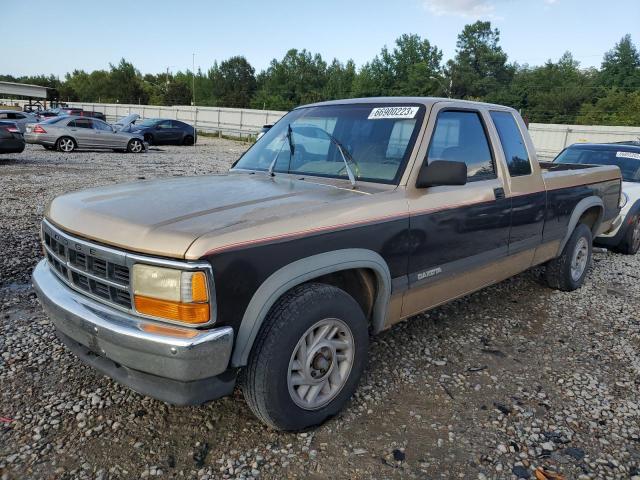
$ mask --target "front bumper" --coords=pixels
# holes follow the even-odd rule
[[[235,383],[235,374],[227,370],[233,345],[233,329],[229,327],[200,330],[172,326],[166,330],[156,328],[153,332],[144,330],[150,327],[158,327],[158,323],[139,318],[119,311],[86,297],[64,285],[51,271],[46,260],[42,260],[33,271],[33,285],[43,307],[53,322],[62,341],[83,361],[119,382],[139,392],[170,403],[185,405],[201,403],[231,393]]]

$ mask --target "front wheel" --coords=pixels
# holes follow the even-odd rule
[[[142,141],[134,138],[135,139],[130,140],[127,146],[127,151],[131,153],[139,153],[143,151],[144,150],[144,146]]]
[[[635,216],[627,226],[622,240],[615,249],[617,252],[629,255],[636,254],[640,248],[640,216]]]
[[[564,291],[572,291],[582,286],[586,277],[587,272],[591,264],[592,254],[592,244],[593,240],[591,230],[584,224],[580,223],[576,227],[566,244],[560,256],[547,263],[545,275],[548,285],[552,288]]]
[[[368,325],[362,310],[358,303],[343,290],[329,285],[312,283],[296,287],[286,294],[274,305],[258,333],[248,364],[241,378],[242,389],[246,400],[253,413],[267,425],[280,430],[296,431],[320,424],[337,414],[354,393],[367,361],[368,349]]]
[[[183,141],[183,145],[188,146],[192,146],[194,143],[194,137],[188,135],[184,137]]]

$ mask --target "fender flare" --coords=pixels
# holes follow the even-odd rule
[[[560,244],[557,255],[561,254],[565,246],[578,223],[581,216],[589,209],[597,206],[599,210],[599,215],[592,229],[594,238],[598,230],[604,215],[604,204],[601,198],[595,196],[591,196],[580,200],[574,208],[569,221],[565,235]]]
[[[371,269],[376,274],[377,292],[373,309],[372,322],[374,334],[381,331],[385,321],[391,290],[391,275],[387,264],[379,254],[373,251],[364,249],[342,249],[316,255],[298,260],[281,268],[269,276],[255,292],[246,309],[237,334],[231,361],[231,366],[238,367],[246,365],[255,339],[268,313],[277,300],[285,293],[295,286],[326,274],[349,269],[364,268]]]

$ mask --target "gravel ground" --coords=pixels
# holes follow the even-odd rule
[[[370,364],[355,398],[341,415],[316,430],[298,434],[276,433],[256,421],[239,394],[200,407],[184,408],[169,406],[127,390],[79,363],[55,338],[51,322],[44,315],[29,284],[30,272],[41,255],[37,237],[39,221],[46,201],[61,193],[90,186],[147,178],[224,171],[247,145],[223,140],[205,139],[197,147],[165,147],[140,155],[88,152],[64,155],[29,146],[23,154],[0,156],[0,327],[0,477],[4,479],[45,478],[355,478],[535,478],[544,471],[547,478],[640,478],[640,283],[640,258],[598,252],[585,287],[573,293],[557,293],[545,287],[536,269],[398,325],[372,340]]]

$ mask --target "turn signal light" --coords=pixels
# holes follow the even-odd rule
[[[208,303],[189,304],[159,299],[138,295],[134,295],[135,309],[142,314],[192,324],[196,324],[207,323],[210,319],[210,308]]]

